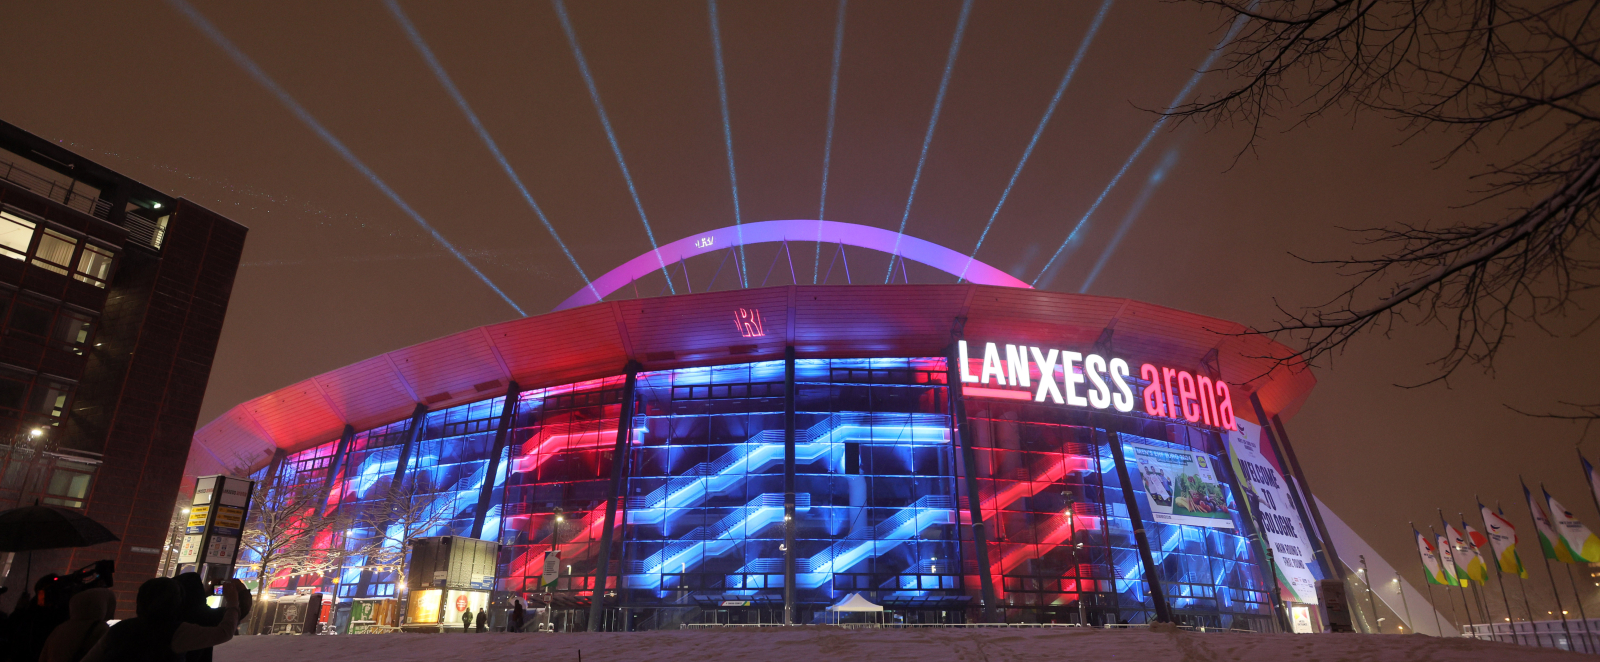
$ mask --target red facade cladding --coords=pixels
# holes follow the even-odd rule
[[[79,567],[103,558],[116,558],[120,609],[131,614],[138,583],[154,575],[203,398],[246,233],[245,227],[181,199],[170,221],[159,258],[129,252],[124,281],[112,286],[103,314],[101,336],[107,344],[91,357],[70,423],[83,438],[102,438],[104,459],[91,492],[86,513],[118,534],[121,541],[74,551],[69,567]]]

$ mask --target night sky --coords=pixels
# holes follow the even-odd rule
[[[173,195],[187,197],[251,228],[200,423],[239,402],[381,352],[517,316],[512,309],[169,4],[144,2],[3,4],[8,57],[0,93],[0,117]],[[1165,126],[1133,164],[1041,287],[1076,293],[1141,198],[1147,199],[1088,292],[1132,298],[1263,327],[1275,319],[1274,301],[1293,307],[1323,301],[1342,287],[1331,270],[1289,256],[1342,257],[1355,250],[1347,227],[1451,221],[1494,214],[1497,208],[1455,208],[1476,198],[1470,175],[1520,149],[1519,134],[1441,166],[1449,135],[1406,136],[1401,125],[1381,118],[1336,113],[1289,132],[1289,122],[1269,126],[1258,150],[1240,155],[1247,136],[1235,127]],[[1406,391],[1394,385],[1425,380],[1449,336],[1438,326],[1364,337],[1317,373],[1321,383],[1288,428],[1315,492],[1417,586],[1422,580],[1407,522],[1438,525],[1437,507],[1477,524],[1473,496],[1505,504],[1536,586],[1548,586],[1517,476],[1545,485],[1592,527],[1600,527],[1574,448],[1600,457],[1600,432],[1581,445],[1581,427],[1519,416],[1502,405],[1545,411],[1558,399],[1593,402],[1600,345],[1524,327],[1489,374],[1470,367],[1446,384]],[[195,7],[529,314],[543,314],[583,282],[382,3],[207,3]],[[650,248],[643,226],[554,9],[546,3],[409,3],[403,8],[591,279]],[[1223,18],[1187,4],[1118,0],[1109,12],[977,257],[1031,281],[1150,130],[1156,109],[1171,101],[1222,34]],[[734,214],[708,11],[704,2],[584,2],[567,6],[646,215],[660,244],[733,223]],[[971,13],[907,222],[907,234],[971,252],[1101,3],[1077,2],[981,2]],[[851,1],[846,16],[825,218],[895,229],[902,218],[962,5],[955,1]],[[719,8],[740,217],[745,221],[818,217],[837,4],[726,2]],[[885,261],[864,256],[851,267],[881,281]],[[773,253],[750,251],[750,270],[764,271]],[[809,278],[810,246],[798,268]]]

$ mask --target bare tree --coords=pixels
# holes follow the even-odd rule
[[[1299,347],[1292,355],[1273,358],[1296,369],[1331,357],[1363,332],[1385,333],[1401,324],[1441,324],[1452,332],[1453,342],[1433,363],[1440,381],[1468,363],[1488,370],[1515,327],[1530,326],[1555,334],[1558,321],[1580,334],[1594,328],[1596,319],[1560,322],[1580,309],[1580,297],[1596,287],[1597,211],[1600,194],[1600,0],[1186,0],[1222,10],[1233,31],[1216,68],[1228,81],[1221,91],[1198,96],[1167,114],[1212,125],[1239,124],[1251,130],[1246,150],[1254,148],[1268,122],[1283,118],[1298,124],[1335,111],[1372,112],[1403,121],[1410,132],[1448,132],[1456,141],[1440,158],[1442,162],[1485,147],[1511,151],[1510,161],[1485,167],[1477,179],[1484,185],[1466,207],[1495,205],[1487,222],[1458,216],[1439,224],[1404,222],[1363,231],[1359,256],[1310,261],[1331,266],[1351,279],[1348,288],[1329,302],[1295,311],[1280,308],[1281,321],[1260,333],[1289,338]],[[1576,418],[1600,418],[1600,408],[1577,406]]]
[[[341,509],[327,509],[329,487],[314,483],[289,486],[260,486],[253,492],[249,519],[244,528],[240,543],[241,549],[250,553],[259,567],[259,582],[256,599],[260,600],[267,585],[275,575],[285,572],[294,575],[322,574],[342,567],[346,552],[343,538],[353,519]],[[333,538],[319,543],[319,538],[325,533]]]
[[[451,521],[454,515],[453,501],[448,495],[442,496],[428,490],[422,481],[413,479],[394,484],[376,500],[362,507],[356,517],[357,530],[368,536],[361,542],[369,566],[394,567],[395,596],[398,600],[403,592],[403,578],[407,575],[408,552],[413,540],[430,535],[441,526]]]

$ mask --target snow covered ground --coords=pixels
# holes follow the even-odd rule
[[[1438,638],[1420,635],[1281,635],[1057,629],[981,629],[939,628],[900,630],[843,630],[830,628],[752,629],[724,629],[627,633],[513,634],[392,634],[332,636],[242,636],[216,649],[217,662],[299,662],[310,660],[409,662],[436,662],[441,660],[575,662],[581,658],[587,662],[720,660],[745,662],[769,660],[894,662],[1091,660],[1095,662],[1201,662],[1235,660],[1274,662],[1421,662],[1545,661],[1590,659],[1573,653],[1457,638]]]

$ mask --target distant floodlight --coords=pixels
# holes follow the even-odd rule
[[[30,430],[30,436],[36,438],[44,434],[44,429],[36,427]]]
[[[152,208],[155,209],[160,209],[163,205],[159,202],[155,202],[153,203],[152,204]]]

